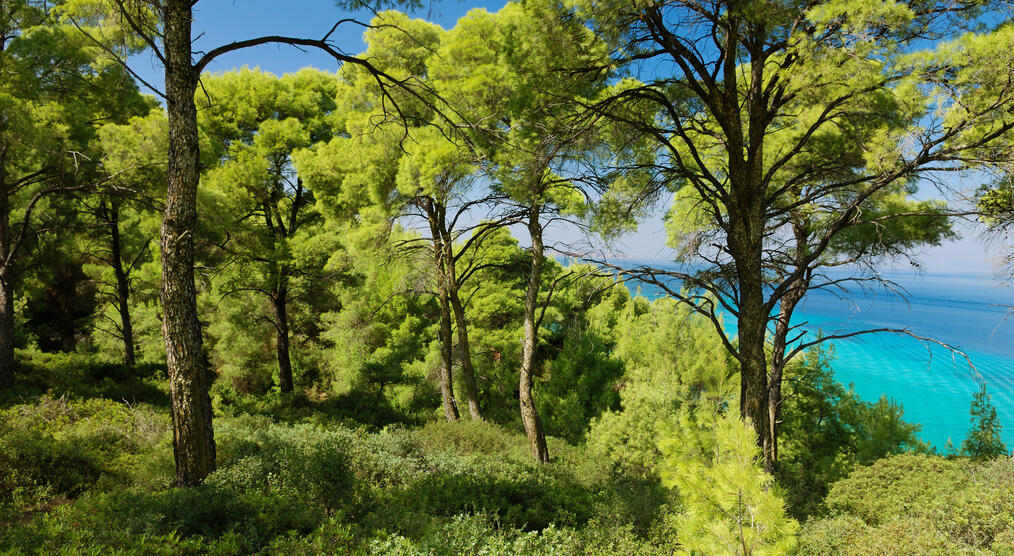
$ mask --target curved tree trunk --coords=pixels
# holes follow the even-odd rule
[[[519,383],[519,398],[521,415],[533,458],[538,462],[546,464],[549,460],[548,450],[544,432],[537,411],[532,394],[533,376],[538,339],[538,324],[536,315],[544,256],[544,250],[539,207],[534,206],[529,209],[528,227],[531,237],[532,262],[525,299],[524,328],[524,336]]]
[[[465,385],[470,415],[473,420],[484,421],[485,417],[481,409],[475,372],[471,357],[470,345],[464,307],[458,294],[456,287],[452,287],[449,292],[449,299],[454,316],[457,330],[459,359],[461,363],[461,370]]]
[[[198,82],[198,76],[191,59],[191,2],[187,0],[167,0],[163,8],[164,26],[166,102],[169,125],[168,184],[161,234],[162,274],[161,302],[163,315],[163,330],[169,377],[174,451],[178,485],[197,485],[215,469],[215,447],[209,391],[210,374],[203,351],[202,334],[198,317],[194,269],[194,230],[197,214],[198,165],[199,153],[197,118],[194,96]]]
[[[768,388],[768,408],[772,459],[777,462],[778,456],[778,427],[781,421],[782,391],[782,385],[786,363],[785,355],[791,317],[796,306],[802,298],[806,288],[804,280],[796,280],[781,299],[779,312],[772,337],[773,348]]]
[[[124,364],[128,366],[134,366],[136,362],[135,357],[135,350],[131,316],[129,310],[129,277],[123,266],[121,237],[119,225],[119,205],[115,201],[110,204],[107,215],[110,229],[111,251],[111,257],[117,288],[117,306],[121,321],[120,326],[124,350]]]
[[[778,461],[778,428],[781,421],[782,407],[782,383],[787,362],[785,357],[792,316],[795,309],[804,296],[809,286],[809,273],[800,278],[794,280],[780,300],[779,312],[772,337],[773,346],[769,384],[768,402],[772,460]],[[795,222],[793,228],[796,244],[796,259],[797,269],[804,265],[808,239],[805,223]]]
[[[443,245],[444,266],[447,285],[447,292],[457,330],[458,342],[458,352],[462,375],[465,386],[470,415],[473,420],[483,421],[484,417],[479,400],[475,372],[471,357],[468,329],[464,306],[460,299],[458,278],[456,271],[456,264],[453,247],[453,237],[447,228],[445,219],[439,222]]]

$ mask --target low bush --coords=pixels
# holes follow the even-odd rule
[[[830,516],[808,522],[803,529],[801,545],[805,554],[858,554],[885,553],[913,554],[1014,553],[1014,460],[1005,457],[982,463],[964,459],[950,459],[922,454],[905,454],[882,459],[868,467],[861,468],[832,486],[825,502]]]

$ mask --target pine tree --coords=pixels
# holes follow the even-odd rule
[[[1002,427],[997,417],[996,410],[987,391],[985,381],[980,381],[980,388],[973,398],[970,411],[971,419],[971,428],[967,437],[962,444],[962,454],[977,460],[987,460],[1007,454],[1007,450],[1001,438]]]

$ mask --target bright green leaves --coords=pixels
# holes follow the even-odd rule
[[[474,173],[475,167],[470,161],[466,152],[446,137],[435,127],[426,127],[414,132],[410,142],[404,143],[405,156],[401,158],[396,179],[398,191],[407,197],[424,196],[447,200],[455,188],[459,188],[466,183],[467,177]]]
[[[628,299],[609,316],[617,320],[609,334],[617,342],[612,354],[624,364],[624,385],[620,393],[622,410],[605,412],[591,424],[587,439],[589,448],[623,467],[655,471],[661,460],[660,439],[673,436],[682,410],[698,403],[702,395],[717,400],[728,400],[734,392],[734,375],[730,370],[727,354],[711,323],[692,315],[688,306],[678,306],[672,299],[663,298],[650,303],[642,296]]]
[[[165,114],[160,110],[154,110],[145,117],[135,116],[123,125],[113,124],[106,125],[99,129],[97,144],[102,153],[102,164],[106,173],[111,176],[115,176],[115,181],[134,190],[143,186],[143,191],[154,193],[164,188],[165,176],[165,154],[168,149],[168,124]]]
[[[695,411],[684,412],[674,436],[663,446],[666,456],[661,472],[663,483],[677,491],[683,503],[683,511],[677,518],[677,533],[681,554],[781,555],[792,552],[796,545],[797,522],[789,517],[773,483],[774,479],[761,468],[759,448],[751,428],[734,413],[722,411],[720,406],[708,401]]]

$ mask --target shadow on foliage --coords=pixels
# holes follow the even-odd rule
[[[0,407],[7,407],[44,394],[59,396],[67,395],[77,399],[89,399],[102,398],[131,403],[144,403],[167,408],[169,404],[166,366],[159,364],[143,364],[132,367],[126,365],[100,362],[89,356],[77,354],[18,351],[16,357],[15,386],[0,393]]]

